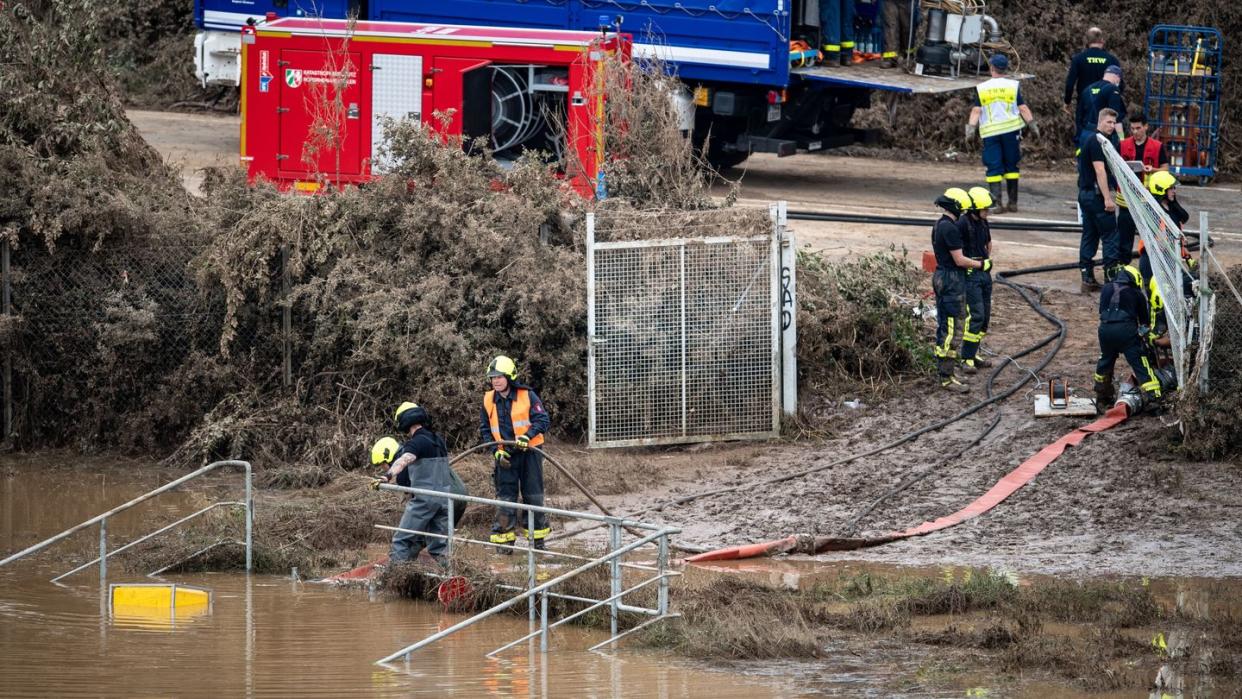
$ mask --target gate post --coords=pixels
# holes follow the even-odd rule
[[[774,233],[778,240],[780,269],[781,365],[782,374],[781,387],[783,413],[790,418],[797,414],[797,356],[796,245],[793,233],[787,229],[787,202],[781,201],[773,205]]]
[[[589,211],[586,215],[586,228],[585,257],[587,277],[587,343],[588,355],[587,359],[588,441],[588,447],[596,442],[596,376],[595,335],[595,266],[594,257],[595,235],[595,214]]]
[[[7,442],[13,434],[12,379],[12,341],[5,342],[5,351],[3,361],[3,426],[4,430],[3,441]],[[7,238],[0,243],[0,275],[2,279],[3,288],[0,303],[3,315],[7,321],[11,315],[11,257],[10,244]]]

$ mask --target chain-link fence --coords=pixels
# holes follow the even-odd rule
[[[760,217],[748,225],[730,226],[700,214],[669,214],[649,220],[588,219],[589,442],[594,446],[679,443],[745,436],[774,436],[779,430],[780,388],[780,309],[778,244],[770,223],[759,229]],[[654,234],[669,236],[635,241],[635,237]]]
[[[14,248],[3,242],[5,435],[22,443],[90,445],[104,442],[126,446],[154,446],[176,436],[220,396],[222,374],[271,374],[278,371],[288,348],[283,336],[266,330],[279,322],[282,309],[247,305],[226,348],[220,345],[225,328],[224,290],[198,276],[194,262],[205,246],[189,241],[124,241],[101,241],[92,248],[61,246],[51,251],[37,244]],[[226,354],[232,358],[227,365],[219,359]],[[248,372],[264,365],[269,371]]]

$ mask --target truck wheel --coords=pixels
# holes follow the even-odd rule
[[[749,152],[733,151],[728,152],[712,147],[714,148],[710,148],[706,158],[709,165],[715,170],[719,172],[723,172],[739,165],[749,157]]]

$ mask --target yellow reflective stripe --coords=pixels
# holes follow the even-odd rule
[[[967,331],[963,333],[963,340],[966,342],[971,342],[977,344],[981,342],[982,338],[982,334],[974,333]],[[969,316],[967,321],[969,321]]]
[[[540,540],[546,538],[550,533],[551,530],[549,526],[548,528],[538,529],[533,530],[533,537],[529,537],[531,532],[525,529],[522,530],[524,536],[526,536],[535,540]]]
[[[842,41],[841,46],[843,48],[855,48],[855,42],[851,41]]]
[[[490,537],[490,543],[503,544],[512,542],[516,540],[516,534],[512,532],[505,532],[507,533],[492,534]]]
[[[886,51],[881,54],[881,57],[885,59],[890,58],[897,58],[897,52],[893,51]]]
[[[996,182],[1000,182],[1004,179],[1002,175],[996,175],[992,176],[986,176],[986,182],[991,183]]]
[[[948,317],[946,321],[947,332],[942,345],[938,348],[941,352],[943,357],[953,357],[951,347],[955,330],[955,317]]]
[[[1015,172],[1013,173],[1005,173],[1003,177],[1006,180],[1016,180],[1020,179],[1020,173]]]
[[[841,46],[837,44],[823,44],[823,50],[831,52],[840,52]]]
[[[1098,383],[1106,383],[1111,382],[1111,378],[1097,373],[1093,374],[1093,380]]]

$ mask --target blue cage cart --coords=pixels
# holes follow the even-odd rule
[[[1144,109],[1154,136],[1165,144],[1170,158],[1170,171],[1180,178],[1197,178],[1198,184],[1207,185],[1215,175],[1220,121],[1221,71],[1223,42],[1221,32],[1215,28],[1161,24],[1154,27],[1149,34],[1148,66]]]

